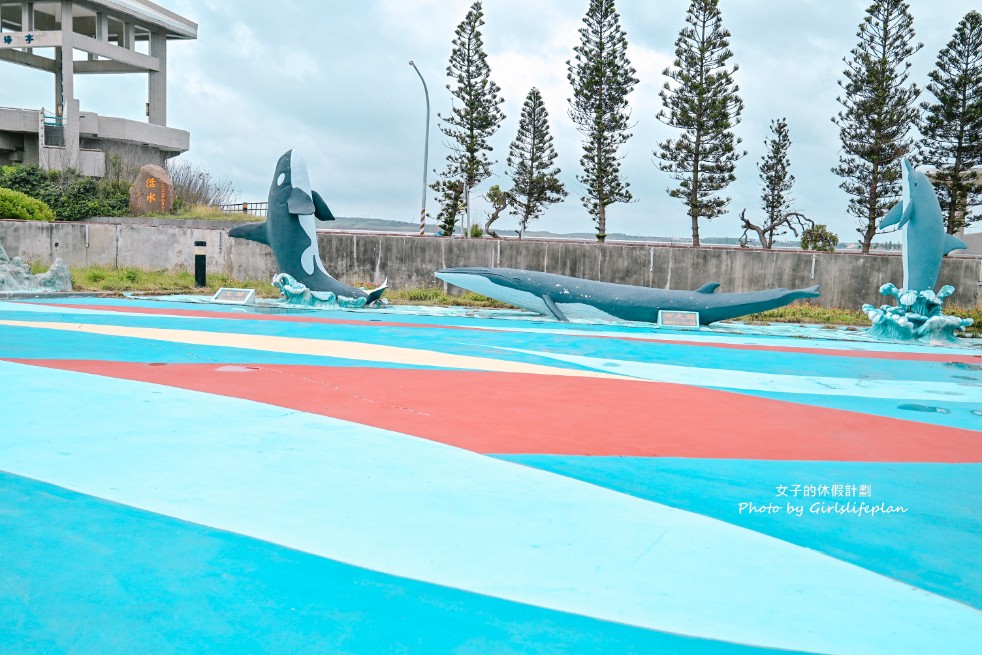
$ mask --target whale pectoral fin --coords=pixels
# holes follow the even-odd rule
[[[298,188],[293,188],[287,203],[289,213],[296,215],[307,215],[314,214],[315,210],[315,206],[311,197],[304,191]]]
[[[541,297],[547,308],[556,319],[563,322],[569,322],[569,320],[558,307],[552,299],[551,297],[543,293]]]
[[[700,287],[695,291],[698,293],[709,294],[713,294],[719,288],[720,284],[719,282],[708,282]]]
[[[242,238],[264,244],[269,245],[267,229],[267,223],[263,222],[238,226],[230,229],[228,233],[230,237]]]
[[[943,252],[945,255],[956,249],[966,249],[967,245],[960,239],[950,234],[946,234],[943,244]]]
[[[903,217],[903,203],[901,202],[893,206],[889,211],[881,220],[877,229],[881,229],[898,224]]]
[[[316,218],[323,221],[333,221],[335,218],[330,209],[319,193],[315,189],[312,193],[312,199],[314,207],[314,213]]]

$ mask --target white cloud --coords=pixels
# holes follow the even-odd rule
[[[410,219],[418,213],[424,107],[421,85],[407,61],[415,60],[428,85],[433,107],[429,169],[441,169],[445,153],[435,114],[451,108],[444,75],[454,30],[473,0],[369,0],[353,3],[323,3],[310,0],[279,0],[275,3],[230,3],[217,0],[160,0],[163,5],[199,23],[199,40],[169,45],[169,124],[192,133],[192,150],[185,157],[206,165],[214,175],[233,178],[248,200],[264,199],[275,159],[290,146],[304,149],[314,186],[322,190],[337,213]],[[722,3],[724,22],[733,34],[731,42],[746,110],[737,131],[750,153],[738,166],[738,181],[726,192],[734,198],[730,214],[705,225],[703,235],[738,236],[738,210],[758,206],[757,163],[771,118],[787,116],[793,140],[791,154],[800,208],[826,222],[842,236],[852,237],[853,220],[845,214],[846,199],[830,169],[837,162],[838,135],[829,118],[837,111],[838,80],[868,0],[747,0]],[[590,230],[592,224],[576,197],[580,138],[567,115],[566,61],[571,57],[587,1],[525,0],[484,0],[484,39],[494,80],[502,87],[508,119],[494,139],[497,183],[504,183],[506,147],[514,137],[523,100],[533,85],[543,93],[570,198],[550,210],[539,226],[556,230]],[[688,0],[617,3],[640,84],[629,98],[636,124],[622,167],[638,202],[611,207],[610,230],[687,236],[688,224],[682,205],[664,192],[673,182],[652,163],[652,149],[674,131],[656,121],[663,68],[670,64]],[[959,19],[976,4],[968,0],[910,0],[918,36],[927,46],[915,56],[912,78],[922,85],[939,49],[947,43]],[[142,120],[147,82],[145,76],[91,76],[78,84],[82,108]],[[0,106],[52,106],[51,76],[7,64],[0,85]]]

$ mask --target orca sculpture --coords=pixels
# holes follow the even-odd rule
[[[902,200],[893,207],[880,222],[879,229],[896,225],[902,232],[903,288],[915,291],[933,291],[940,271],[943,256],[955,249],[963,249],[967,247],[963,241],[946,232],[939,200],[927,176],[922,172],[915,170],[907,160],[902,160],[902,181],[903,193]]]
[[[448,283],[530,311],[553,317],[560,321],[577,320],[615,320],[657,322],[659,310],[699,312],[700,323],[705,324],[781,307],[801,298],[814,298],[820,296],[819,285],[797,290],[777,289],[750,292],[716,293],[719,283],[711,282],[694,291],[668,290],[602,282],[553,274],[516,269],[470,267],[444,269],[437,272],[436,277]]]
[[[306,165],[296,150],[290,150],[279,158],[269,192],[267,219],[262,223],[235,227],[228,232],[230,236],[255,241],[270,246],[276,259],[280,272],[287,274],[313,292],[330,292],[339,297],[355,299],[365,298],[368,304],[378,301],[386,290],[386,283],[372,291],[352,287],[333,278],[326,270],[319,255],[314,217],[324,220],[335,220],[333,215],[321,196],[311,188]]]

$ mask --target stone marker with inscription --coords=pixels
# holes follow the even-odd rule
[[[164,168],[154,165],[145,165],[141,169],[130,190],[130,211],[136,215],[155,213],[169,213],[173,207],[174,197],[172,180]]]
[[[245,305],[255,303],[256,290],[249,288],[230,288],[222,287],[216,292],[212,298],[212,302],[220,303]]]

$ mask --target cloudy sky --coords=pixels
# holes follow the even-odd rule
[[[244,201],[265,200],[276,158],[289,148],[299,148],[308,162],[312,182],[336,214],[417,221],[420,207],[425,110],[422,85],[407,61],[415,60],[429,87],[433,113],[430,133],[429,182],[447,154],[436,113],[447,113],[451,106],[446,69],[454,30],[471,5],[471,0],[403,0],[232,2],[220,0],[157,0],[160,4],[199,23],[199,40],[170,44],[168,124],[191,132],[191,150],[183,157],[236,184]],[[845,213],[847,198],[830,170],[837,162],[840,141],[830,118],[839,110],[837,84],[869,0],[722,0],[723,21],[729,30],[745,112],[736,132],[749,154],[739,162],[728,214],[703,225],[702,236],[740,236],[739,210],[760,219],[760,185],[757,168],[772,118],[787,117],[792,140],[791,159],[797,209],[828,226],[845,240],[854,240],[856,222]],[[579,170],[580,138],[567,115],[570,94],[565,62],[571,58],[588,0],[484,0],[484,39],[493,78],[502,89],[506,119],[494,140],[495,175],[481,186],[509,184],[504,159],[516,132],[522,103],[531,86],[538,87],[544,96],[569,198],[550,209],[536,227],[556,231],[593,231],[592,221],[578,200],[582,190],[575,177]],[[640,81],[629,99],[635,124],[622,167],[636,200],[609,208],[608,231],[688,238],[691,229],[682,205],[665,191],[674,182],[653,163],[652,149],[676,132],[657,121],[664,68],[672,63],[675,40],[683,23],[688,0],[622,0],[617,4],[629,42],[628,54]],[[918,40],[925,47],[913,57],[912,79],[923,88],[939,50],[949,41],[958,22],[975,5],[971,0],[909,0]],[[83,110],[143,120],[146,76],[84,76],[75,86]],[[6,65],[0,90],[0,106],[51,106],[51,75]],[[476,200],[473,215],[482,222],[488,206]],[[430,193],[426,209],[434,216],[438,208]],[[497,224],[511,230],[517,222],[503,217]]]

